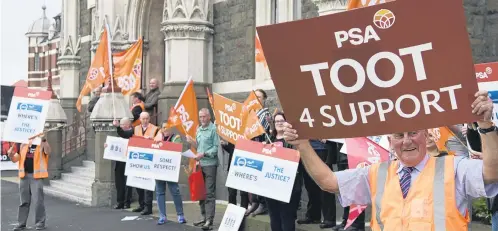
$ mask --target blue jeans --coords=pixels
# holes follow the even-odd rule
[[[492,215],[491,224],[492,222],[492,231],[498,231],[498,212],[494,212]]]
[[[178,216],[182,216],[184,215],[183,210],[183,204],[178,183],[174,182],[168,182],[164,181],[156,180],[156,193],[158,206],[160,214],[162,217],[166,217],[165,193],[166,189],[166,184],[167,184],[171,195],[172,195],[176,211]]]

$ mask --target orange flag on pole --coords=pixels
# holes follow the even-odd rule
[[[169,114],[169,116],[167,120],[166,124],[164,128],[167,128],[178,127],[180,131],[184,130],[179,128],[183,128],[179,126],[183,123],[182,122],[179,117],[179,116],[176,112],[174,108],[175,107],[171,107]]]
[[[263,50],[258,36],[256,33],[255,40],[255,61],[261,63],[263,63],[265,67],[267,67],[267,63],[265,58],[264,55]]]
[[[110,53],[109,44],[109,35],[106,27],[104,27],[104,30],[101,36],[100,41],[95,54],[94,58],[88,71],[85,84],[81,91],[77,101],[76,106],[79,112],[81,112],[81,104],[82,98],[90,93],[94,89],[100,86],[104,83],[104,79],[111,76],[109,61],[109,51]]]
[[[244,122],[245,126],[244,134],[245,138],[250,140],[251,139],[257,136],[259,136],[265,133],[266,132],[259,121],[259,119],[255,111],[251,111],[248,115],[246,121]]]
[[[247,116],[248,116],[251,111],[258,111],[263,108],[257,97],[257,96],[254,91],[251,91],[251,92],[247,98],[244,102],[242,107],[241,116],[242,121],[246,121]]]
[[[448,151],[446,144],[449,139],[455,136],[453,132],[446,126],[444,127],[435,128],[427,130],[432,134],[434,141],[438,147],[439,151],[443,151],[448,153],[449,155],[453,155],[456,153],[453,151]]]
[[[118,85],[121,89],[123,95],[129,95],[139,90],[141,86],[142,59],[143,45],[143,41],[141,37],[139,40],[126,50],[113,55],[114,71],[114,77]]]
[[[196,94],[194,88],[193,79],[189,78],[175,106],[175,113],[178,114],[181,121],[181,129],[179,129],[179,132],[186,136],[191,136],[195,141],[197,128],[199,126],[197,101]],[[188,174],[190,174],[195,167],[196,161],[195,159],[189,159],[189,169]],[[196,149],[192,148],[190,149],[196,154]]]

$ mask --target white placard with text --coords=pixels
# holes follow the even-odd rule
[[[128,142],[130,140],[122,138],[111,136],[107,136],[106,141],[106,147],[104,150],[104,154],[103,158],[105,159],[123,162],[126,162],[126,157]]]

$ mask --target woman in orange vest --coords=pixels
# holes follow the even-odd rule
[[[20,154],[14,151],[15,147],[11,146],[7,153],[12,162],[18,163],[20,183],[19,184],[21,205],[20,203],[18,214],[18,224],[13,230],[25,230],[31,203],[31,197],[33,194],[35,206],[35,226],[36,230],[41,230],[45,229],[45,222],[46,218],[44,202],[43,183],[43,179],[48,177],[48,159],[52,149],[44,137],[39,145],[23,144],[20,148]]]
[[[131,96],[131,100],[133,104],[130,109],[133,115],[132,126],[136,126],[140,124],[140,114],[145,111],[145,107],[143,102],[145,99],[142,94],[138,92],[134,92]]]
[[[443,230],[462,231],[467,230],[470,219],[467,205],[473,198],[498,196],[498,129],[491,121],[493,106],[487,91],[480,91],[475,94],[476,100],[470,105],[474,114],[478,119],[479,131],[484,149],[482,153],[483,160],[470,159],[462,156],[454,156],[450,155],[436,158],[428,155],[426,147],[428,134],[426,130],[420,130],[396,133],[389,135],[390,144],[398,159],[397,161],[383,162],[362,168],[336,172],[332,172],[328,166],[322,162],[313,150],[308,140],[299,140],[297,132],[289,123],[285,124],[285,140],[296,147],[299,151],[305,167],[315,181],[322,189],[332,193],[339,193],[339,199],[343,207],[353,205],[372,205],[372,212],[371,229],[375,231],[420,230],[445,231]]]

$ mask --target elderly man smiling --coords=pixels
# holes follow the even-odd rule
[[[342,206],[348,206],[354,204],[372,204],[372,217],[371,226],[373,231],[382,230],[390,231],[403,230],[432,230],[441,231],[446,230],[459,231],[468,229],[469,215],[467,208],[468,201],[477,197],[492,197],[498,194],[498,131],[491,121],[492,104],[486,91],[481,91],[475,94],[476,99],[472,105],[473,113],[481,118],[477,121],[483,146],[482,160],[475,160],[462,157],[448,156],[436,158],[427,154],[426,145],[427,131],[423,130],[395,133],[389,136],[391,148],[395,151],[398,161],[386,162],[359,169],[352,169],[333,173],[321,160],[315,153],[307,140],[300,140],[296,130],[289,124],[285,125],[284,138],[300,151],[302,160],[307,170],[312,177],[323,190],[340,194],[339,198]]]

